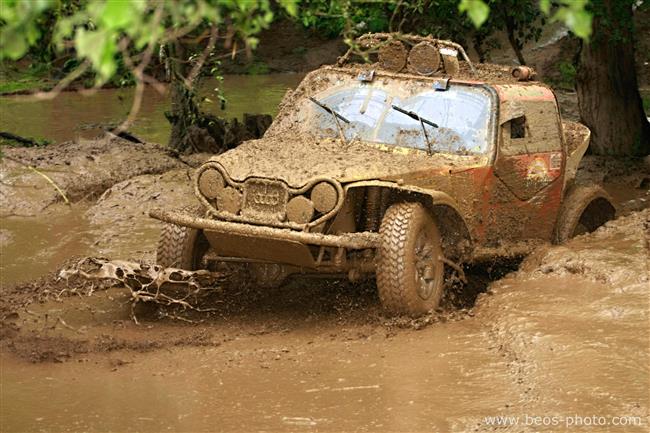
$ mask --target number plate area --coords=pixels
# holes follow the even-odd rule
[[[246,180],[244,187],[244,192],[242,214],[247,217],[265,220],[271,219],[277,221],[284,221],[286,214],[286,208],[288,197],[288,192],[287,188],[282,182],[265,179],[255,178]]]

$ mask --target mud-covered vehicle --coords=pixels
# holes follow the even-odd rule
[[[448,278],[464,278],[462,264],[524,254],[540,243],[563,242],[575,235],[594,230],[616,214],[607,194],[596,185],[579,185],[574,182],[577,167],[587,147],[590,133],[583,125],[562,120],[553,90],[532,79],[533,70],[471,63],[459,45],[429,38],[380,34],[361,37],[359,45],[379,54],[376,63],[354,64],[351,52],[342,57],[337,65],[323,67],[308,74],[296,90],[286,95],[275,120],[262,139],[249,141],[204,163],[195,173],[195,190],[200,205],[195,209],[152,211],[151,216],[165,222],[160,239],[157,258],[159,265],[191,269],[237,269],[261,286],[279,285],[290,274],[346,277],[353,281],[375,277],[381,301],[389,313],[419,315],[438,306]]]

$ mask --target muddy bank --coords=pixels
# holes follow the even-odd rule
[[[576,176],[576,182],[583,184],[594,183],[602,186],[610,194],[619,214],[624,214],[645,209],[650,207],[650,157],[642,158],[615,158],[592,155],[585,155],[581,161]]]
[[[137,144],[118,138],[106,137],[97,140],[62,143],[41,148],[3,148],[3,156],[0,167],[0,194],[2,201],[0,216],[34,216],[44,211],[53,204],[67,200],[75,202],[85,199],[92,200],[116,183],[143,174],[161,173],[176,168],[187,166],[161,146],[147,143]]]
[[[524,261],[519,271],[491,285],[488,295],[483,296],[476,309],[476,316],[486,325],[486,337],[496,353],[507,360],[509,371],[519,390],[519,409],[505,411],[511,413],[540,413],[539,408],[545,408],[544,415],[567,415],[567,408],[576,413],[609,416],[625,414],[644,418],[646,429],[649,421],[650,355],[650,210],[646,209],[609,223],[592,234],[579,237],[562,246],[540,249]],[[602,431],[617,431],[604,427]]]
[[[235,57],[227,56],[231,51],[227,50],[223,51],[224,58],[221,64],[221,69],[227,74],[256,74],[274,72],[307,72],[315,69],[325,64],[333,64],[348,48],[341,38],[327,38],[318,31],[306,29],[299,23],[286,19],[280,19],[272,24],[271,28],[261,31],[258,37],[260,41],[258,46],[250,58],[243,54]]]
[[[103,256],[153,260],[160,225],[159,221],[150,218],[148,212],[154,208],[181,208],[196,203],[192,179],[194,168],[188,167],[169,171],[162,174],[149,174],[134,177],[116,184],[104,192],[95,203],[85,213],[85,218],[91,225],[94,241],[93,245],[97,254]],[[208,155],[194,155],[192,163],[207,159]]]

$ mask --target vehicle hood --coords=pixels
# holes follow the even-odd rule
[[[384,180],[394,180],[401,179],[406,181],[419,173],[431,175],[461,171],[487,163],[485,156],[442,154],[429,155],[425,152],[416,150],[356,141],[346,146],[341,140],[328,138],[318,140],[313,137],[298,137],[286,134],[244,142],[236,148],[225,153],[211,158],[211,161],[219,162],[233,180],[242,181],[250,177],[260,177],[281,179],[291,186],[300,187],[316,177],[326,176],[344,183],[354,181],[375,179]]]

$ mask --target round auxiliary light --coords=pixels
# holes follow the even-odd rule
[[[394,72],[399,72],[406,66],[408,52],[403,43],[397,40],[393,40],[379,49],[378,58],[380,64],[383,69]]]
[[[437,71],[440,65],[440,55],[437,48],[431,42],[423,41],[414,46],[410,51],[408,57],[408,70],[413,73],[426,76],[431,75]]]
[[[224,187],[225,182],[223,177],[219,171],[215,169],[207,169],[201,173],[198,182],[199,191],[208,199],[216,199],[221,191]]]
[[[298,196],[293,198],[287,203],[286,214],[289,221],[301,224],[305,224],[310,222],[314,215],[314,204],[310,200],[303,196]]]
[[[240,212],[242,204],[242,194],[236,189],[232,187],[224,187],[219,193],[217,199],[217,206],[219,211],[222,211],[237,215]]]
[[[338,199],[338,194],[334,186],[328,182],[320,182],[312,189],[310,197],[316,210],[322,213],[330,212],[336,206]]]

